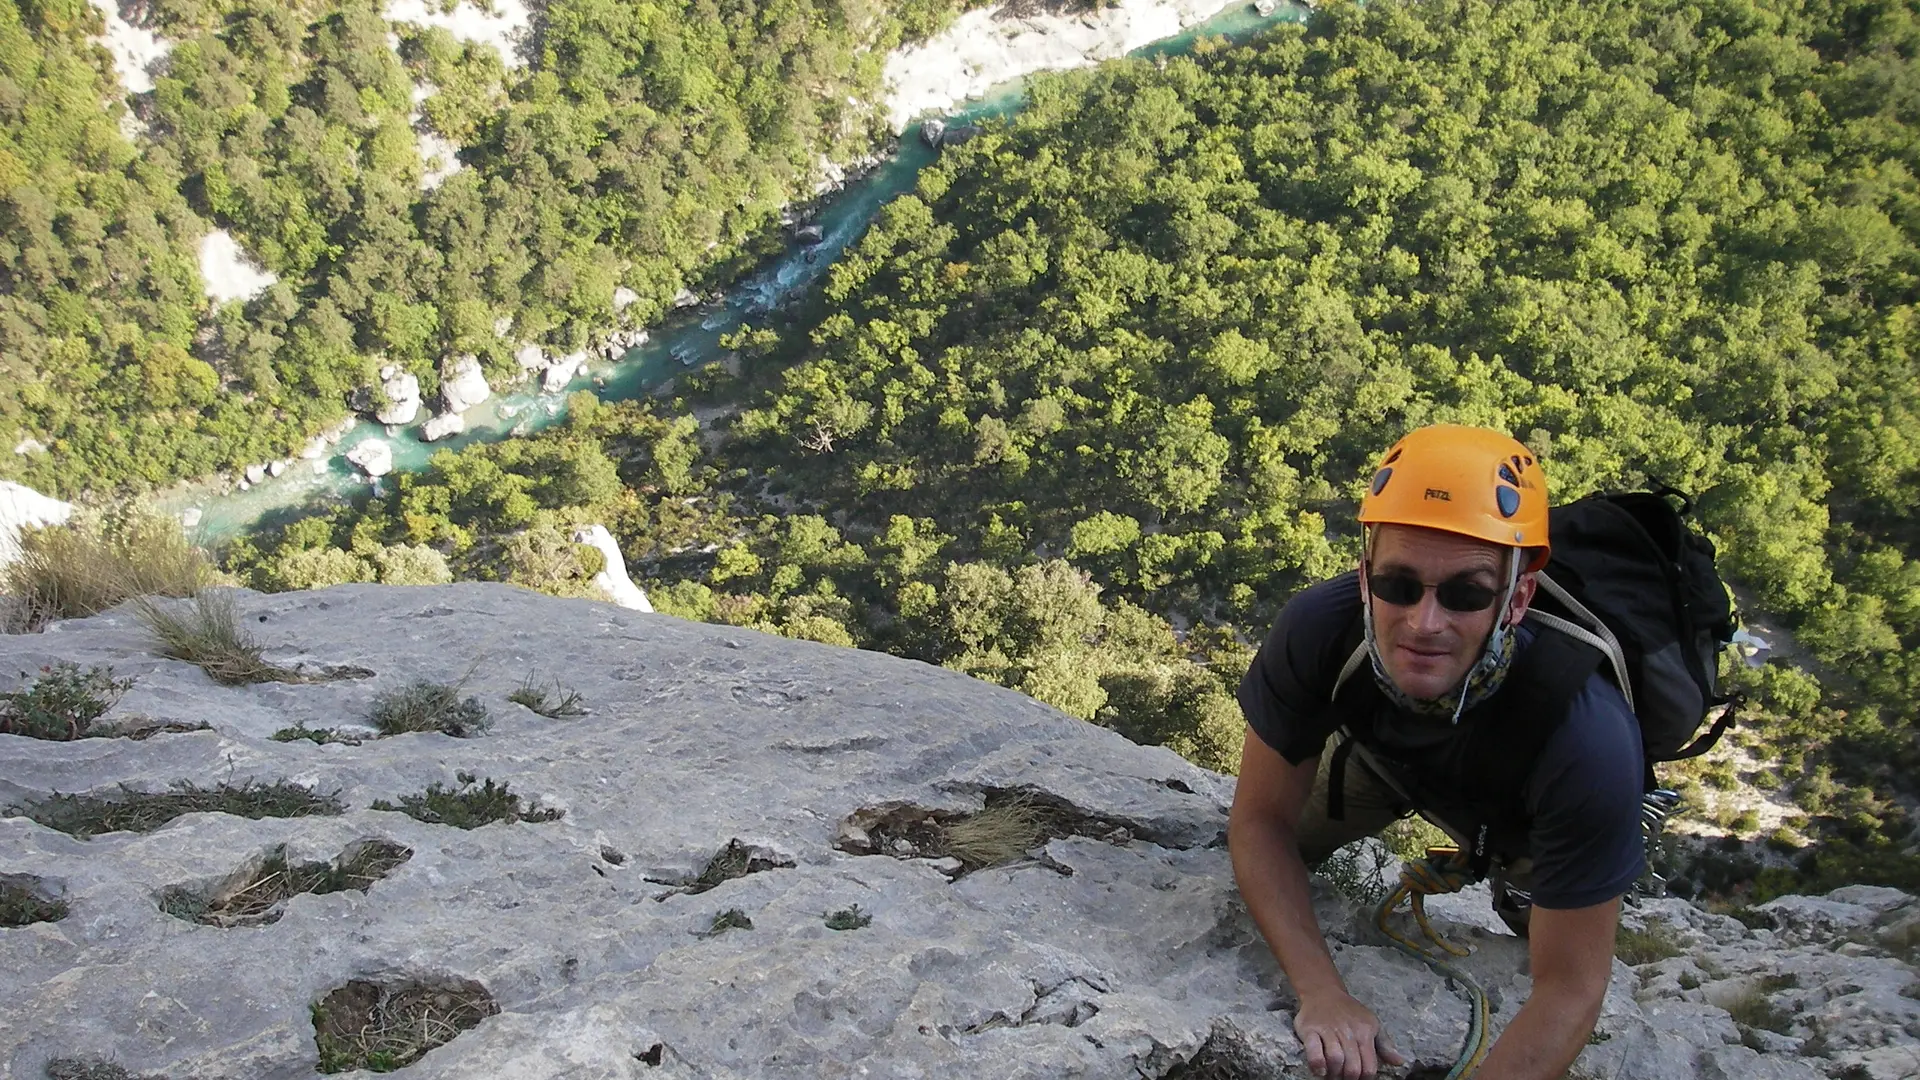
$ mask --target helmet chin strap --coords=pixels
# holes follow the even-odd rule
[[[1464,712],[1472,687],[1474,675],[1483,667],[1494,661],[1502,652],[1507,636],[1513,632],[1513,626],[1506,620],[1516,591],[1524,548],[1515,547],[1508,549],[1507,579],[1493,625],[1475,662],[1461,678],[1458,701],[1449,722],[1456,726]],[[1366,570],[1370,565],[1376,530],[1369,527],[1366,539],[1362,568],[1363,608],[1363,633],[1372,666],[1379,675],[1391,679],[1379,650],[1370,594],[1365,593]]]
[[[1457,725],[1464,711],[1471,689],[1474,675],[1484,666],[1494,661],[1503,651],[1506,637],[1513,632],[1513,626],[1506,620],[1517,585],[1522,548],[1509,548],[1507,583],[1491,629],[1478,659],[1461,680],[1460,697],[1450,722]]]

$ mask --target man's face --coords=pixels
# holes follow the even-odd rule
[[[1387,673],[1404,694],[1429,701],[1456,691],[1481,654],[1493,625],[1504,589],[1507,549],[1455,534],[1411,526],[1385,525],[1378,527],[1370,569],[1374,576],[1405,575],[1429,586],[1459,578],[1493,591],[1495,601],[1479,612],[1457,612],[1440,605],[1433,588],[1424,589],[1416,603],[1402,607],[1369,595],[1379,653]],[[1512,619],[1524,611],[1533,590],[1532,575],[1524,575],[1508,610]]]

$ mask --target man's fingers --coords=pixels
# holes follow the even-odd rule
[[[1325,1076],[1347,1078],[1345,1048],[1337,1036],[1323,1036],[1325,1049]]]
[[[1363,1059],[1361,1041],[1351,1029],[1342,1031],[1341,1047],[1344,1061],[1343,1080],[1361,1080],[1366,1075],[1363,1071]]]
[[[1303,1036],[1303,1047],[1310,1072],[1317,1076],[1325,1076],[1327,1072],[1327,1057],[1323,1044],[1323,1036],[1316,1031]]]

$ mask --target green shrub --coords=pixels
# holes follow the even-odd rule
[[[472,787],[477,778],[472,774],[463,772],[457,775],[460,787],[448,789],[436,781],[421,793],[402,796],[398,805],[385,800],[377,800],[370,806],[373,810],[403,812],[425,823],[445,825],[468,830],[497,822],[548,822],[560,819],[565,812],[557,808],[540,808],[535,801],[522,806],[520,796],[510,792],[508,784],[488,778],[480,788]]]
[[[824,915],[825,924],[830,930],[845,931],[864,928],[872,924],[873,918],[871,913],[865,911],[856,903],[844,908]]]
[[[41,668],[39,678],[22,689],[0,695],[0,733],[64,742],[97,734],[91,730],[94,722],[108,711],[132,685],[132,680],[115,680],[109,667],[94,666],[83,673],[76,665],[65,661]]]

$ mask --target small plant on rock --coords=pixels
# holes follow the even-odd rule
[[[0,695],[0,732],[45,740],[66,741],[93,736],[92,725],[111,708],[132,685],[132,680],[115,680],[110,669],[99,665],[84,671],[68,661],[41,667],[39,677],[21,689]]]
[[[420,793],[402,796],[398,806],[386,800],[374,801],[371,810],[403,812],[425,823],[446,825],[469,830],[497,822],[548,822],[560,819],[564,813],[560,808],[541,808],[531,800],[523,808],[520,796],[509,791],[508,784],[488,778],[481,787],[472,787],[477,778],[473,774],[462,772],[456,775],[461,786],[450,789],[436,782]]]
[[[716,914],[707,930],[701,932],[697,935],[704,938],[712,938],[729,930],[740,929],[749,930],[753,929],[753,923],[743,910],[736,908],[731,908]]]
[[[133,1074],[113,1062],[95,1059],[55,1058],[46,1065],[47,1080],[168,1080],[164,1077],[148,1074]]]
[[[68,915],[68,907],[63,901],[43,895],[32,883],[34,879],[20,876],[0,877],[0,927],[22,927],[33,923],[58,921]]]
[[[1633,929],[1623,925],[1617,927],[1615,956],[1630,967],[1653,963],[1683,954],[1686,950],[1674,932],[1663,923],[1647,921],[1642,929]]]
[[[1780,1034],[1787,1034],[1792,1028],[1792,1015],[1772,1004],[1765,985],[1756,985],[1746,989],[1725,1008],[1735,1023],[1743,1027],[1760,1029]]]
[[[711,858],[698,876],[684,887],[683,892],[690,895],[697,894],[710,890],[727,881],[773,869],[793,867],[792,861],[768,856],[736,838],[732,840]]]
[[[113,831],[150,832],[183,815],[198,812],[222,812],[253,819],[342,814],[344,807],[335,794],[324,794],[284,780],[269,784],[250,781],[239,785],[223,784],[213,788],[200,788],[184,781],[165,792],[143,792],[124,787],[113,796],[55,794],[37,802],[7,807],[4,815],[24,817],[81,839]]]
[[[269,737],[274,741],[285,742],[308,741],[317,745],[334,744],[353,745],[361,745],[362,739],[341,733],[338,729],[324,728],[308,728],[303,723],[291,727],[280,729]]]
[[[586,715],[587,710],[582,706],[582,696],[576,691],[562,686],[558,679],[553,680],[550,686],[539,685],[531,672],[520,687],[508,694],[508,700],[524,706],[536,714],[553,719],[569,718]]]
[[[370,719],[382,735],[435,731],[462,738],[475,736],[485,732],[491,726],[491,719],[485,706],[474,696],[460,697],[464,683],[446,684],[418,680],[405,687],[381,692],[373,702]]]
[[[837,931],[847,931],[864,928],[871,925],[873,918],[871,913],[862,910],[856,902],[845,908],[826,914],[824,918],[827,928]]]

